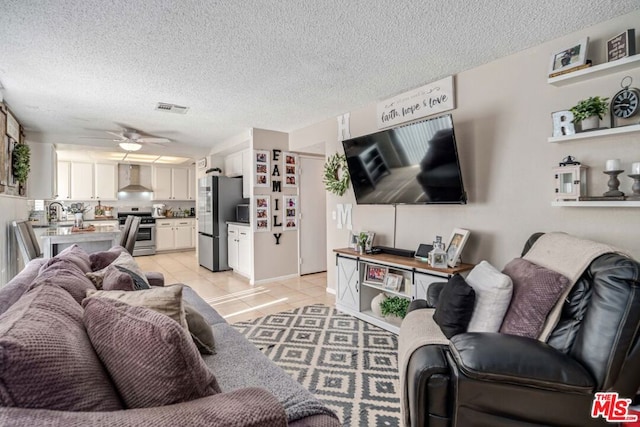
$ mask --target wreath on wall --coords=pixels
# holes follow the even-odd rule
[[[334,194],[341,196],[345,193],[349,185],[350,176],[347,167],[346,156],[342,154],[336,153],[328,158],[324,166],[324,176],[323,181],[325,185],[325,189]]]

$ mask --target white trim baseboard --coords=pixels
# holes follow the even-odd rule
[[[257,285],[269,283],[277,281],[285,280],[289,280],[289,279],[301,277],[299,274],[295,273],[293,274],[266,279],[258,280],[254,280],[250,282],[253,285]]]
[[[334,288],[327,287],[326,290],[327,293],[334,295],[336,295],[336,289]]]

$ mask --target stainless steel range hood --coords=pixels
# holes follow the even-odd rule
[[[140,173],[140,165],[130,164],[119,164],[119,178],[120,176],[119,185],[122,187],[117,191],[122,192],[152,192],[153,190],[141,184]]]

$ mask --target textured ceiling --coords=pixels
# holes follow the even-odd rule
[[[297,129],[449,75],[454,74],[639,8],[640,0],[501,0],[467,1],[453,0],[391,1],[374,0],[332,1],[86,0],[0,0],[0,76],[4,97],[33,140],[63,144],[115,147],[113,142],[80,137],[109,137],[102,130],[119,131],[118,122],[175,141],[168,147],[143,148],[143,152],[197,156],[208,152],[214,145],[251,127],[285,131]],[[163,113],[153,110],[158,101],[191,107],[187,115]]]

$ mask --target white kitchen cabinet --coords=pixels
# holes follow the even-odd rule
[[[156,250],[159,251],[173,250],[175,247],[175,237],[173,228],[173,220],[161,220],[163,221],[156,220]]]
[[[188,170],[188,199],[191,200],[195,200],[197,192],[196,187],[196,174],[195,167],[190,167]]]
[[[86,200],[117,201],[117,193],[118,165],[114,163],[99,163],[59,161],[56,168],[57,176],[57,200]]]
[[[95,199],[98,199],[102,201],[109,200],[117,200],[117,192],[118,164],[95,163]]]
[[[243,175],[243,161],[242,152],[236,152],[229,155],[225,157],[224,165],[225,169],[224,174],[228,177],[237,177]]]
[[[53,144],[45,143],[28,143],[31,150],[30,167],[32,172],[29,176],[27,187],[27,198],[31,200],[49,200],[57,197],[57,155]]]
[[[251,227],[233,224],[228,224],[228,266],[238,273],[250,279],[252,271],[252,254]]]
[[[154,166],[152,170],[152,180],[153,198],[156,200],[168,200],[172,199],[172,171],[170,167],[164,167]]]
[[[175,241],[175,249],[186,249],[195,247],[195,243],[192,234],[194,220],[190,219],[185,219],[183,220],[176,220],[174,229]]]
[[[173,199],[178,200],[189,200],[189,176],[188,169],[184,168],[172,168],[172,195]]]
[[[152,172],[153,200],[195,200],[195,178],[193,178],[193,189],[191,189],[189,168],[181,167],[173,167],[154,166]]]
[[[252,253],[251,246],[252,248],[251,239],[251,227],[243,226],[238,227],[239,231],[238,242],[238,272],[243,275],[247,277],[251,277],[252,264],[251,259]]]
[[[234,270],[238,270],[238,262],[239,252],[238,254],[239,241],[238,237],[239,233],[238,226],[232,225],[228,225],[228,236],[227,240],[228,244],[228,266]]]
[[[67,200],[71,198],[70,184],[71,180],[71,163],[66,161],[58,161],[57,164],[57,200]]]
[[[253,152],[249,149],[247,149],[242,151],[242,169],[243,191],[243,198],[251,198],[252,170],[252,160],[253,158],[251,154]]]
[[[163,251],[178,250],[187,249],[191,249],[195,247],[195,240],[194,236],[195,226],[195,220],[191,218],[174,218],[170,219],[162,219],[156,221],[156,251]]]
[[[71,162],[70,187],[70,198],[73,200],[90,200],[94,199],[94,163],[76,162]]]

